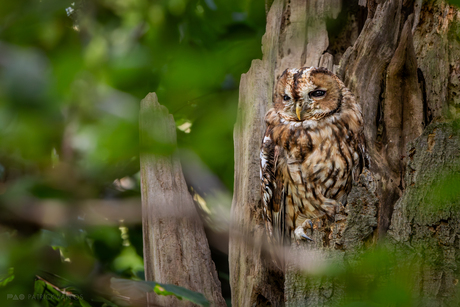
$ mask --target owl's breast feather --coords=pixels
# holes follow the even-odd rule
[[[314,189],[328,198],[334,198],[338,192],[344,189],[348,190],[349,183],[351,179],[352,169],[355,163],[355,150],[349,146],[349,140],[343,135],[345,131],[339,131],[341,125],[335,126],[329,125],[325,122],[316,124],[314,129],[299,128],[295,126],[283,125],[274,128],[274,132],[277,138],[277,146],[282,147],[282,153],[278,167],[282,168],[279,172],[287,174],[285,180],[297,185],[306,185]]]

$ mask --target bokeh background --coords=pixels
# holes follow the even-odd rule
[[[261,38],[265,29],[265,4],[263,0],[90,0],[19,0],[2,2],[0,6],[0,301],[2,305],[57,305],[63,302],[30,298],[32,294],[54,293],[53,286],[83,295],[84,300],[74,300],[73,304],[103,305],[109,302],[94,301],[93,280],[105,275],[141,280],[143,275],[139,172],[139,132],[138,114],[140,102],[149,92],[156,92],[160,103],[166,106],[176,121],[178,142],[185,170],[193,174],[197,169],[212,177],[221,197],[219,201],[208,201],[205,212],[214,213],[213,204],[218,203],[220,214],[228,214],[233,186],[233,128],[236,118],[240,75],[248,70],[252,60],[261,57]],[[229,298],[227,264],[224,252],[214,251],[227,300]],[[157,154],[171,154],[172,148],[157,146]],[[6,299],[8,294],[25,295],[25,300]],[[35,282],[37,275],[50,283]]]

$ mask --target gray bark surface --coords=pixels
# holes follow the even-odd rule
[[[159,104],[155,93],[150,93],[142,100],[140,110],[141,164],[142,215],[144,243],[144,263],[146,280],[181,286],[196,292],[203,293],[213,306],[227,306],[221,294],[221,287],[209,248],[203,225],[196,211],[194,203],[186,184],[179,159],[174,154],[170,155],[176,144],[176,128],[174,120],[165,107]],[[187,301],[181,301],[174,297],[163,297],[154,293],[148,296],[150,306],[196,306],[192,303]],[[163,148],[167,151],[164,156],[153,150],[157,148]]]
[[[459,121],[444,123],[435,123],[428,126],[420,137],[408,145],[409,158],[405,179],[407,187],[403,195],[396,204],[389,232],[389,237],[405,258],[412,257],[412,265],[416,268],[413,272],[414,295],[417,299],[417,306],[453,306],[459,302],[458,279],[458,268],[460,257],[460,132]]]
[[[460,67],[459,10],[443,1],[412,1],[398,0],[376,1],[326,1],[274,0],[267,17],[267,27],[263,42],[263,60],[254,60],[250,71],[241,78],[238,117],[234,132],[235,150],[235,184],[232,212],[233,227],[231,235],[229,256],[233,306],[329,306],[339,302],[344,294],[344,287],[331,278],[309,279],[302,271],[307,271],[318,258],[344,265],[358,256],[363,247],[370,245],[385,237],[392,221],[389,239],[397,246],[418,238],[422,244],[435,244],[435,261],[446,262],[428,270],[422,260],[416,283],[420,287],[413,292],[415,297],[430,297],[437,307],[447,302],[446,297],[455,295],[454,287],[459,259],[458,206],[450,206],[449,219],[444,219],[444,214],[433,213],[429,223],[425,214],[417,209],[423,199],[408,196],[415,189],[407,178],[414,167],[412,159],[426,159],[418,167],[428,162],[427,158],[415,156],[406,150],[414,148],[422,156],[422,139],[432,134],[434,125],[460,117]],[[288,67],[323,66],[337,73],[361,104],[365,121],[365,135],[370,164],[351,191],[347,206],[336,217],[336,221],[310,233],[316,242],[292,246],[284,277],[263,256],[263,244],[253,244],[252,237],[257,242],[263,242],[263,224],[261,216],[259,181],[259,149],[264,127],[263,116],[272,104],[273,87],[280,74]],[[454,152],[455,142],[448,134],[456,135],[450,125],[439,127],[432,158],[451,162],[458,158]],[[442,230],[445,240],[450,240],[448,247],[438,248],[442,241],[425,241]],[[421,229],[435,227],[435,232]],[[417,224],[415,217],[424,221]],[[341,30],[333,33],[334,27]]]

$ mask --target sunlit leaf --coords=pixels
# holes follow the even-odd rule
[[[180,299],[188,300],[201,306],[209,306],[209,301],[205,298],[203,294],[196,292],[190,290],[183,287],[178,286],[169,284],[163,284],[152,282],[145,282],[153,286],[154,292],[160,295],[173,295]]]

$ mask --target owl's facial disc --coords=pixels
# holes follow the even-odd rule
[[[304,69],[298,73],[296,80],[296,91],[303,105],[300,113],[303,120],[308,119],[319,119],[324,117],[337,111],[341,103],[341,95],[339,83],[337,81],[335,75],[325,69],[310,68],[308,69]]]
[[[279,115],[288,121],[318,120],[335,112],[339,109],[341,102],[341,90],[337,77],[329,71],[323,68],[306,67],[299,69],[286,69],[280,77],[276,86],[274,99],[275,107]]]

